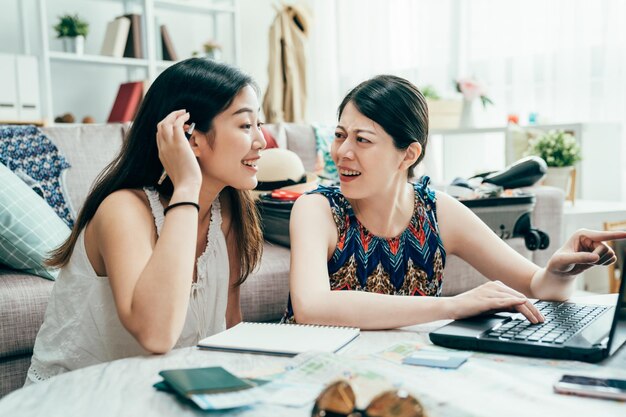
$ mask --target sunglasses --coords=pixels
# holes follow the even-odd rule
[[[404,391],[389,391],[381,393],[372,400],[365,410],[356,410],[356,398],[353,390],[349,383],[345,381],[337,381],[324,389],[317,398],[312,411],[312,417],[426,417],[424,409],[419,401]]]

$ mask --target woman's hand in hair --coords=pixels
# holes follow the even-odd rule
[[[460,294],[450,299],[451,311],[449,315],[452,319],[461,319],[474,316],[481,314],[502,311],[515,311],[521,313],[532,323],[544,322],[544,318],[534,305],[521,293],[507,286],[499,281],[492,281]]]
[[[157,126],[157,144],[159,152],[159,157],[175,189],[183,187],[199,189],[202,181],[201,171],[195,155],[192,150],[185,135],[184,129],[189,127],[185,124],[189,119],[190,115],[184,110],[178,110],[171,113],[160,122]]]

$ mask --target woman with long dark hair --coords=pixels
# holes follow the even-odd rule
[[[165,353],[175,347],[195,345],[199,339],[241,322],[239,287],[259,262],[262,250],[262,235],[254,203],[248,191],[256,186],[256,163],[265,144],[260,128],[258,95],[253,79],[231,66],[202,59],[189,59],[169,67],[155,80],[146,95],[119,155],[98,177],[80,212],[75,226],[67,241],[53,253],[48,264],[62,268],[51,295],[43,324],[37,337],[26,383],[44,380],[63,372],[114,359],[148,353]],[[164,171],[168,174],[163,182],[159,181]]]
[[[339,118],[331,151],[339,173],[341,187],[322,187],[298,199],[291,213],[290,236],[291,249],[290,300],[284,321],[293,322],[352,326],[367,329],[386,329],[444,319],[459,319],[494,310],[516,309],[534,324],[545,319],[527,297],[555,300],[567,300],[573,289],[574,276],[594,265],[607,265],[616,261],[615,253],[602,241],[626,238],[626,232],[576,231],[552,257],[545,268],[535,265],[508,246],[472,212],[454,198],[430,189],[428,176],[414,184],[409,181],[417,164],[423,159],[428,137],[428,113],[425,99],[416,87],[405,79],[384,74],[363,82],[348,93],[339,107]],[[454,297],[441,297],[446,255],[458,255],[492,281]]]

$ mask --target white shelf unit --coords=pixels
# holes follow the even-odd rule
[[[56,63],[66,63],[80,65],[115,67],[126,69],[126,79],[119,82],[137,81],[133,75],[135,71],[141,70],[145,71],[144,79],[154,80],[160,72],[175,62],[169,61],[164,61],[159,58],[157,42],[160,33],[156,23],[158,15],[162,13],[172,14],[179,13],[208,16],[211,20],[212,34],[212,39],[219,39],[222,34],[219,27],[220,21],[219,16],[227,16],[230,21],[230,45],[232,49],[231,59],[226,61],[238,65],[240,61],[240,34],[238,10],[238,0],[93,0],[83,0],[95,3],[107,1],[122,5],[125,13],[137,12],[137,8],[141,5],[142,22],[144,26],[142,36],[142,41],[144,45],[145,59],[111,57],[92,54],[79,55],[51,50],[50,45],[49,32],[54,23],[49,19],[47,7],[53,0],[38,0],[38,15],[41,36],[40,72],[42,100],[42,114],[49,124],[53,122],[55,112],[53,102],[53,82],[58,75],[52,67]],[[102,16],[102,23],[114,19],[117,15]],[[179,56],[182,60],[187,56]],[[25,48],[30,50],[30,44]]]
[[[428,174],[435,183],[448,183],[455,177],[467,177],[482,171],[499,170],[515,160],[512,156],[512,137],[508,126],[449,129],[434,129],[430,131],[424,164],[423,173]],[[605,201],[623,201],[626,197],[626,166],[621,159],[626,151],[622,142],[622,131],[620,123],[573,123],[526,126],[521,127],[544,131],[553,130],[563,130],[572,133],[581,147],[582,159],[577,165],[576,196],[581,199]]]
[[[135,67],[148,67],[149,63],[148,59],[124,58],[120,58],[98,55],[78,55],[70,53],[51,51],[49,53],[49,59],[52,61],[61,61],[81,63],[110,65]]]

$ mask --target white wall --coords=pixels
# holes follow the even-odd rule
[[[254,78],[263,92],[265,91],[268,81],[269,29],[274,19],[276,12],[271,4],[279,4],[277,0],[239,0],[241,40],[241,44],[240,67]]]

